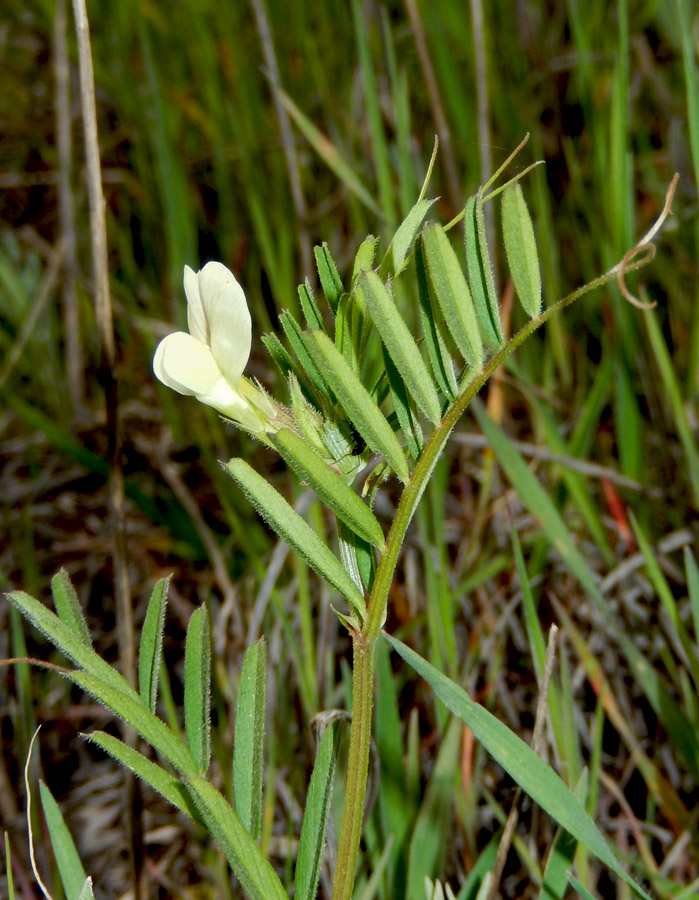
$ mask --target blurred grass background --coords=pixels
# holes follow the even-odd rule
[[[90,8],[118,354],[130,576],[137,630],[155,578],[174,571],[165,650],[175,708],[180,698],[182,633],[194,605],[208,600],[215,626],[217,778],[229,779],[233,702],[245,642],[264,632],[273,658],[265,842],[281,871],[290,870],[313,747],[309,719],[320,710],[345,705],[349,646],[316,579],[272,537],[217,464],[234,454],[249,458],[323,527],[323,515],[271,454],[222,424],[215,413],[156,385],[149,362],[157,339],[186,322],[181,269],[218,258],[232,268],[246,290],[256,332],[249,372],[282,397],[285,389],[258,340],[297,301],[296,286],[311,271],[311,245],[327,240],[344,276],[364,235],[389,236],[417,198],[438,132],[441,145],[430,190],[446,223],[528,131],[532,137],[517,166],[544,159],[525,184],[537,231],[547,304],[614,264],[657,217],[673,172],[681,173],[672,218],[642,279],[658,309],[644,314],[626,305],[615,287],[588,296],[526,345],[488,393],[488,407],[544,484],[610,605],[691,726],[690,758],[699,732],[696,649],[682,548],[696,546],[698,494],[699,305],[697,288],[699,125],[696,61],[699,20],[689,0],[452,3],[448,0],[315,4],[122,1]],[[676,896],[699,875],[698,767],[667,738],[667,725],[523,502],[500,474],[472,419],[465,421],[435,473],[404,554],[389,624],[520,733],[530,734],[536,691],[536,630],[568,614],[553,711],[552,756],[571,785],[589,765],[594,813],[609,837],[640,864],[659,896]],[[90,298],[90,245],[72,19],[65,39],[56,31],[54,2],[7,0],[0,15],[0,505],[0,582],[46,598],[49,577],[63,565],[74,579],[103,654],[116,661],[104,411],[95,320]],[[365,847],[366,873],[376,870],[390,829],[396,837],[376,889],[381,897],[414,896],[416,874],[440,875],[457,887],[482,865],[512,798],[511,785],[403,669],[393,672],[387,656],[378,665],[377,740],[384,772]],[[0,813],[21,873],[29,880],[20,774],[34,722],[41,721],[41,769],[69,819],[88,869],[104,896],[120,896],[128,887],[120,773],[75,735],[105,715],[51,674],[19,665],[3,671]],[[144,814],[146,871],[151,895],[234,896],[218,854],[148,794]],[[534,897],[554,829],[525,804],[520,833],[505,870],[503,897]],[[0,605],[0,655],[45,655],[46,648]],[[627,896],[581,855],[577,868],[601,897]],[[66,51],[70,102],[58,106],[55,69]],[[511,303],[496,220],[493,250],[506,309]],[[531,589],[530,605],[523,567],[517,568],[510,533],[513,524],[522,542]],[[391,793],[390,764],[404,769],[399,805]],[[391,517],[390,490],[377,511]],[[61,162],[60,134],[73,136]],[[61,178],[69,207],[58,208]]]

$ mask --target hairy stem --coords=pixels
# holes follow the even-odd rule
[[[403,491],[386,543],[386,550],[380,561],[368,605],[368,614],[361,631],[354,635],[353,697],[350,744],[344,808],[332,900],[351,900],[360,845],[367,785],[373,706],[373,665],[375,645],[386,617],[388,595],[407,530],[433,470],[452,431],[471,401],[495,371],[529,336],[549,319],[585,294],[615,278],[619,269],[617,265],[595,280],[573,292],[547,309],[538,317],[529,321],[509,342],[498,351],[469,383],[446,413],[428,440],[408,482]],[[626,272],[645,263],[649,257],[645,255],[627,267]]]

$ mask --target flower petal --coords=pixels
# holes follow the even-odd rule
[[[223,264],[216,262],[209,262],[198,272],[198,287],[206,321],[208,342],[214,357],[221,371],[232,386],[236,387],[250,356],[252,334],[251,319],[243,289],[234,276]]]
[[[184,395],[198,395],[204,392],[222,376],[220,371],[208,346],[185,332],[175,332],[162,340],[156,349],[153,360],[153,369],[157,378],[167,386]]]
[[[209,345],[209,336],[206,317],[202,304],[199,287],[198,273],[185,264],[184,271],[184,288],[187,301],[187,315],[189,332],[195,338],[205,344]]]
[[[175,332],[162,340],[156,349],[153,360],[153,369],[156,376],[162,383],[183,395],[195,396],[199,401],[216,409],[225,416],[237,422],[256,434],[264,430],[262,420],[247,400],[238,393],[221,372],[208,346],[184,332]]]

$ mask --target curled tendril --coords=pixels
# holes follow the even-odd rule
[[[671,212],[671,205],[679,178],[679,173],[675,173],[666,193],[664,206],[660,214],[648,232],[627,252],[619,263],[611,269],[609,274],[616,273],[618,285],[623,297],[635,307],[646,310],[654,308],[658,302],[644,303],[632,294],[626,285],[625,278],[627,273],[643,266],[654,257],[656,248],[652,240],[664,223]]]

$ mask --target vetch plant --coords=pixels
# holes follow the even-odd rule
[[[523,341],[551,317],[589,291],[648,261],[654,250],[648,235],[615,268],[544,310],[533,225],[519,183],[491,188],[509,161],[467,201],[463,215],[465,272],[451,241],[456,224],[425,223],[433,203],[422,195],[395,235],[380,264],[375,262],[377,239],[367,237],[358,250],[351,280],[344,284],[326,244],[315,251],[326,308],[322,310],[308,281],[298,288],[305,326],[287,312],[280,317],[286,341],[272,334],[262,339],[288,387],[288,400],[281,404],[242,376],[250,352],[251,322],[242,288],[224,265],[209,262],[199,273],[184,270],[190,334],[170,334],[157,348],[153,364],[158,379],[180,393],[194,396],[275,449],[335,516],[338,553],[245,459],[232,459],[224,466],[267,522],[349,605],[338,612],[353,642],[351,733],[345,781],[343,817],[334,876],[333,900],[352,897],[362,833],[371,740],[376,647],[387,615],[390,588],[409,525],[454,426],[489,377]],[[141,641],[138,692],[93,651],[79,604],[64,572],[53,581],[57,616],[28,594],[14,592],[9,598],[76,666],[64,674],[128,723],[160,755],[161,764],[99,730],[88,736],[214,835],[249,898],[286,898],[285,886],[258,846],[262,798],[265,679],[265,643],[251,645],[246,654],[237,705],[232,797],[223,796],[206,778],[210,758],[209,709],[211,670],[209,624],[205,607],[194,612],[188,630],[185,657],[185,740],[155,715],[168,584],[160,581],[152,595]],[[388,642],[530,796],[572,837],[595,855],[640,896],[648,896],[622,866],[584,808],[584,801],[524,742],[455,683],[395,637],[386,635]],[[331,725],[322,736],[308,793],[295,870],[294,898],[312,900],[317,890],[335,763],[336,728]],[[516,291],[529,320],[520,332],[508,339],[502,324],[485,233],[483,205],[501,193],[505,249]],[[386,535],[372,508],[377,489],[393,476],[401,486],[397,510]],[[422,334],[414,336],[396,302],[398,294],[413,300]],[[577,556],[560,552],[577,575]],[[621,634],[609,610],[605,611],[611,630]],[[670,193],[661,220],[668,214]]]

